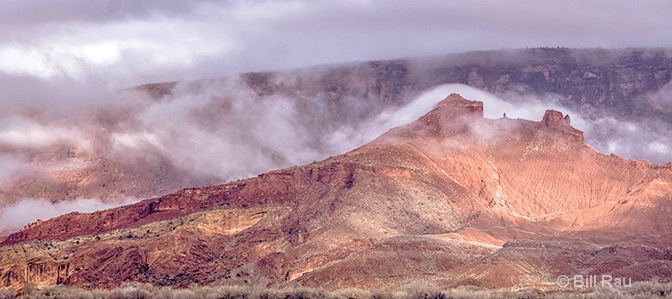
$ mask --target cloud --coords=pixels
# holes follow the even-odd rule
[[[509,118],[518,118],[538,121],[542,118],[546,110],[553,109],[571,115],[572,121],[572,126],[583,131],[586,139],[586,143],[598,151],[607,155],[613,153],[632,159],[647,159],[653,163],[664,164],[672,161],[672,124],[655,119],[642,119],[627,121],[618,119],[613,116],[596,114],[593,110],[589,109],[578,111],[562,106],[559,95],[547,94],[542,96],[517,92],[511,92],[501,95],[497,95],[462,84],[447,84],[437,86],[421,94],[414,100],[404,107],[383,113],[371,124],[362,127],[372,129],[359,136],[359,141],[370,140],[390,128],[408,123],[420,117],[431,110],[439,100],[452,93],[457,93],[470,100],[484,101],[484,117],[494,119],[502,117],[505,112]],[[658,99],[661,93],[657,93],[654,99]]]
[[[26,149],[51,151],[53,144],[61,142],[88,147],[90,157],[123,163],[134,168],[139,160],[161,167],[165,161],[195,178],[207,178],[210,184],[213,176],[224,182],[294,165],[302,165],[351,150],[368,142],[391,128],[414,121],[432,109],[441,99],[452,93],[458,93],[468,99],[484,101],[486,118],[500,118],[504,112],[510,118],[540,120],[547,109],[554,109],[572,115],[572,125],[585,132],[587,144],[605,154],[615,153],[630,158],[646,158],[655,163],[669,163],[672,141],[669,124],[651,119],[620,121],[612,116],[571,110],[562,106],[559,95],[531,95],[520,91],[497,95],[462,84],[440,85],[423,92],[402,107],[392,107],[381,113],[362,118],[354,115],[338,116],[319,94],[307,99],[299,100],[277,94],[261,96],[245,83],[232,79],[216,79],[178,83],[171,94],[161,99],[150,99],[130,91],[96,100],[95,105],[72,108],[71,119],[40,114],[5,117],[0,122],[0,145],[12,149],[0,155],[0,185],[32,168],[22,157]],[[125,199],[119,202],[82,199],[55,203],[42,199],[27,199],[0,210],[0,226],[14,230],[39,218],[44,219],[76,210],[83,212],[112,207],[133,200]],[[371,103],[354,98],[345,100],[354,111],[364,111]],[[274,80],[293,80],[280,77]]]
[[[115,202],[105,202],[95,199],[78,198],[71,201],[63,201],[54,203],[46,199],[23,199],[12,205],[0,208],[0,235],[18,230],[30,223],[40,220],[46,220],[64,214],[77,211],[84,213],[107,209],[114,207],[133,203],[138,201],[138,199],[132,198],[127,198],[119,200]]]
[[[493,119],[502,117],[503,113],[507,113],[507,117],[534,120],[540,120],[546,110],[551,109],[561,110],[564,109],[558,103],[557,99],[550,95],[542,97],[515,93],[511,93],[501,96],[463,84],[443,84],[432,88],[422,93],[414,100],[407,105],[399,109],[386,112],[381,114],[378,119],[380,130],[385,130],[411,122],[430,111],[441,100],[452,93],[456,93],[469,100],[476,100],[484,102],[484,117]]]
[[[434,108],[437,103],[452,93],[456,93],[470,100],[484,101],[484,117],[494,119],[502,117],[503,113],[507,113],[507,117],[534,120],[540,120],[547,109],[566,110],[558,104],[557,99],[550,95],[543,98],[535,96],[512,93],[506,96],[506,100],[500,96],[463,84],[442,84],[429,89],[421,93],[402,107],[393,107],[381,113],[371,120],[365,120],[360,123],[345,123],[337,129],[328,133],[325,141],[331,148],[336,149],[341,153],[365,144],[392,128],[413,122]],[[581,124],[583,120],[579,118],[576,122]]]
[[[672,82],[669,82],[659,89],[648,94],[646,98],[656,110],[661,111],[667,113],[672,113]]]
[[[326,151],[320,147],[321,131],[317,128],[311,128],[306,121],[312,119],[313,115],[301,115],[295,101],[278,96],[259,98],[242,83],[223,80],[212,80],[194,92],[188,83],[178,85],[170,97],[161,101],[149,103],[133,115],[135,126],[111,133],[112,156],[125,159],[143,158],[148,152],[168,158],[176,166],[197,175],[213,175],[225,180],[247,177],[273,169],[307,163],[334,153],[332,149]],[[326,111],[311,111],[317,115]]]
[[[84,137],[82,132],[75,128],[67,128],[51,124],[43,125],[31,119],[20,117],[14,117],[7,120],[0,121],[0,146],[8,146],[17,148],[28,147],[37,148],[46,147],[58,142],[63,142],[78,146],[83,149],[89,147]]]
[[[337,116],[319,95],[302,101],[277,94],[260,96],[245,83],[232,79],[213,79],[204,81],[179,83],[170,95],[160,100],[150,100],[132,93],[121,99],[112,100],[115,104],[104,103],[86,109],[107,112],[109,116],[91,121],[74,121],[80,126],[46,124],[20,119],[0,128],[0,144],[46,148],[50,144],[59,141],[76,145],[96,155],[132,166],[139,160],[161,163],[166,161],[196,177],[216,177],[222,182],[248,177],[275,169],[305,164],[351,150],[372,140],[391,128],[412,122],[432,109],[436,103],[451,93],[458,93],[466,98],[485,102],[485,118],[500,118],[504,112],[510,118],[540,120],[547,108],[571,114],[573,125],[584,131],[589,145],[606,154],[615,153],[631,158],[646,158],[657,163],[665,163],[671,141],[660,128],[670,127],[665,123],[654,124],[652,120],[626,123],[607,115],[589,116],[562,106],[559,95],[536,96],[517,91],[498,96],[463,84],[449,84],[437,86],[422,93],[403,107],[392,107],[373,117]],[[367,104],[358,99],[349,99],[346,106],[358,111],[365,110]],[[110,123],[103,131],[99,131],[100,122]],[[94,141],[83,137],[96,134]],[[293,80],[279,76],[276,80]],[[89,110],[83,114],[99,114]]]
[[[30,168],[22,159],[14,155],[0,153],[0,184],[4,184],[13,180],[23,171]]]
[[[391,58],[473,50],[543,46],[591,47],[672,47],[672,34],[668,29],[668,20],[672,18],[672,4],[668,1],[565,1],[550,3],[528,0],[481,3],[463,0],[453,1],[425,1],[420,4],[406,1],[313,1],[297,0],[275,1],[143,1],[118,0],[98,1],[70,0],[45,2],[33,1],[8,1],[0,12],[0,71],[15,76],[29,76],[41,78],[70,77],[80,80],[96,77],[106,78],[107,83],[115,88],[149,82],[191,79],[255,70],[294,68],[324,63]]]
[[[611,116],[602,116],[595,119],[585,120],[585,134],[588,144],[597,150],[605,154],[614,153],[632,159],[646,159],[653,163],[664,164],[672,161],[672,134],[672,125],[655,119],[641,119],[634,121],[626,121],[617,119]]]

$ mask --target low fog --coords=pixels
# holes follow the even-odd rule
[[[537,121],[541,120],[546,110],[553,109],[570,115],[572,122],[572,126],[584,132],[586,143],[597,151],[608,155],[612,153],[632,159],[645,159],[655,164],[663,164],[672,162],[672,123],[662,121],[658,119],[640,119],[636,121],[627,121],[583,106],[583,111],[576,111],[560,104],[562,102],[559,95],[547,94],[542,96],[511,91],[501,95],[497,95],[462,84],[445,84],[425,92],[407,106],[395,111],[382,114],[376,122],[379,128],[388,128],[404,124],[416,119],[430,110],[439,100],[452,93],[458,93],[466,99],[484,101],[484,117],[493,119],[501,118],[505,112],[509,118],[518,118]],[[672,93],[668,84],[665,88],[646,97],[661,106],[661,110],[672,102]],[[365,139],[383,131],[375,130],[370,134]]]
[[[539,121],[548,108],[571,114],[573,126],[585,132],[587,144],[605,154],[615,153],[629,158],[650,160],[655,163],[670,163],[672,140],[669,133],[670,124],[653,121],[625,122],[608,115],[596,115],[594,110],[589,117],[560,105],[559,96],[547,95],[543,97],[512,92],[496,95],[461,84],[448,84],[435,87],[422,93],[403,107],[390,108],[372,117],[346,121],[334,117],[324,98],[314,98],[302,101],[280,95],[260,96],[240,81],[220,79],[177,84],[171,95],[159,99],[131,90],[101,97],[104,101],[91,101],[88,106],[74,106],[68,116],[58,112],[55,117],[37,107],[25,110],[33,113],[4,115],[0,124],[0,148],[4,149],[0,161],[3,171],[0,177],[0,183],[11,184],[12,180],[39,170],[42,174],[59,171],[59,163],[67,164],[69,160],[41,154],[53,150],[54,146],[66,145],[81,151],[88,157],[115,160],[132,167],[140,161],[152,164],[164,160],[195,177],[214,177],[218,183],[249,177],[270,170],[305,164],[349,151],[368,142],[393,127],[411,122],[432,109],[435,104],[449,94],[458,93],[468,99],[484,101],[486,118],[500,118],[504,112],[511,118],[520,118]],[[133,198],[115,198],[102,201],[95,199],[77,199],[73,201],[29,198],[1,208],[0,227],[6,231],[16,230],[27,223],[73,211],[92,211],[132,202]],[[649,97],[653,100],[663,98],[658,93]]]
[[[55,217],[75,211],[84,213],[107,209],[139,201],[134,198],[119,199],[112,202],[103,202],[97,199],[90,199],[80,198],[70,201],[65,201],[54,203],[46,199],[36,199],[28,198],[4,208],[0,210],[0,232],[8,232],[15,231],[23,227],[40,219],[46,220]]]

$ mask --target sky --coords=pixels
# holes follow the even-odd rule
[[[327,1],[299,0],[273,1],[81,0],[4,0],[0,7],[0,82],[31,79],[40,82],[47,80],[52,84],[96,84],[97,88],[115,89],[145,83],[204,78],[242,72],[287,69],[321,64],[449,53],[477,50],[547,46],[620,48],[625,47],[672,47],[672,32],[669,28],[672,12],[672,1],[615,1],[593,0],[542,1],[536,0],[486,1],[456,0],[433,1],[359,0]]]

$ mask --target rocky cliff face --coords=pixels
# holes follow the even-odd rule
[[[185,286],[192,283],[251,284],[280,287],[301,285],[331,289],[348,288],[393,288],[420,281],[442,287],[461,285],[550,289],[559,288],[554,279],[559,275],[608,274],[631,278],[635,281],[669,277],[672,224],[672,164],[654,166],[649,163],[598,154],[584,143],[582,133],[572,127],[560,111],[547,111],[541,122],[504,118],[491,120],[482,118],[483,103],[467,100],[454,93],[439,103],[432,111],[410,124],[390,130],[372,142],[351,152],[307,165],[269,172],[254,178],[206,188],[194,188],[110,210],[87,214],[70,214],[35,224],[6,238],[0,248],[0,282],[5,286],[20,287],[28,281],[42,286],[59,283],[89,288],[115,286],[127,281],[148,282],[159,285]]]
[[[576,110],[586,109],[607,110],[625,118],[655,114],[655,109],[642,96],[660,89],[671,80],[670,68],[672,60],[669,51],[663,50],[626,49],[622,50],[588,49],[584,50],[566,49],[540,48],[515,51],[499,51],[469,53],[458,56],[444,58],[443,62],[428,61],[425,79],[432,83],[447,82],[457,82],[498,93],[517,88],[527,89],[539,94],[551,93],[561,95],[567,106]]]
[[[395,105],[407,101],[409,96],[437,85],[449,83],[461,83],[498,94],[519,90],[536,93],[537,95],[554,94],[560,95],[567,107],[587,113],[596,113],[602,110],[612,112],[623,119],[645,116],[666,117],[670,119],[669,111],[661,111],[643,97],[661,89],[672,79],[672,53],[663,49],[627,49],[617,50],[595,49],[535,48],[522,50],[482,51],[420,59],[380,61],[318,69],[318,79],[306,78],[290,88],[284,84],[286,90],[307,90],[327,93],[332,101],[338,102],[350,97],[364,98],[375,107]],[[280,78],[283,73],[245,74],[251,85],[261,92],[276,92],[282,88],[267,78]]]

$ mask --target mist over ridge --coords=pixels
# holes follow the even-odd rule
[[[485,101],[485,117],[500,118],[505,112],[509,118],[539,120],[546,109],[555,109],[571,115],[573,126],[584,131],[588,145],[607,155],[614,153],[631,159],[648,159],[653,163],[669,163],[671,154],[669,97],[670,57],[667,50],[645,49],[606,50],[600,49],[581,50],[545,48],[535,49],[473,52],[438,57],[318,66],[294,71],[251,73],[220,78],[145,85],[107,94],[99,85],[75,85],[72,90],[58,85],[37,89],[32,101],[8,101],[0,122],[0,162],[6,171],[0,176],[2,203],[18,208],[22,199],[37,199],[49,202],[95,198],[107,203],[160,195],[180,188],[217,184],[248,177],[271,170],[309,163],[351,150],[375,138],[389,129],[415,120],[448,94],[456,92],[469,99]],[[50,213],[41,217],[47,218],[58,214]],[[44,210],[67,211],[60,208]]]

